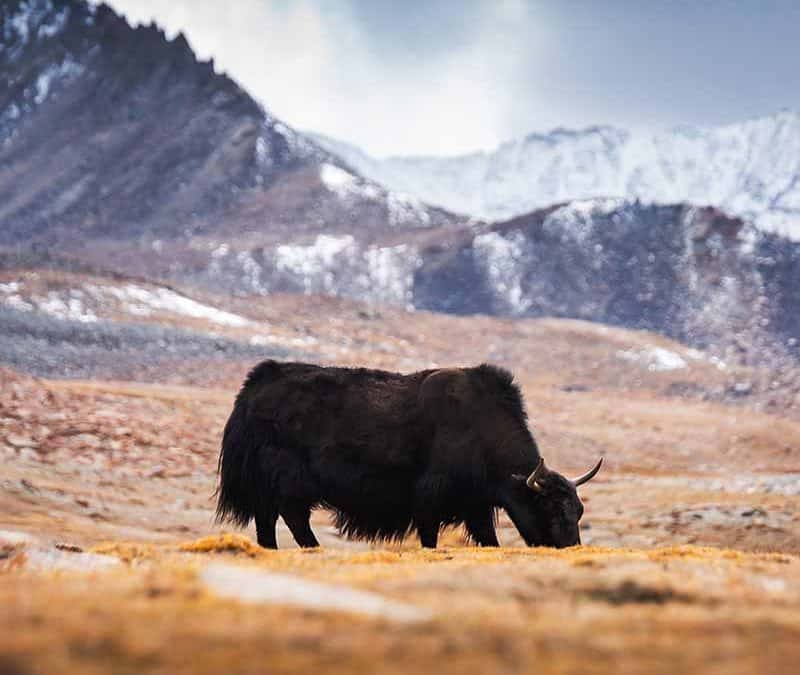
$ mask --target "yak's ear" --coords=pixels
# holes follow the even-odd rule
[[[436,414],[461,409],[468,399],[469,387],[468,375],[461,369],[453,368],[451,369],[440,369],[427,376],[423,381],[420,388],[419,399],[422,405]]]

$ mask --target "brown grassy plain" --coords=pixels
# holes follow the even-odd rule
[[[252,545],[252,531],[227,535],[213,524],[213,493],[219,437],[235,391],[250,363],[180,362],[157,371],[131,372],[125,381],[44,381],[1,370],[0,419],[0,607],[0,673],[334,672],[741,673],[792,673],[800,655],[800,424],[789,389],[767,385],[779,376],[729,365],[725,368],[662,337],[571,321],[522,321],[449,317],[371,308],[333,299],[276,297],[265,300],[240,299],[225,307],[251,318],[254,325],[221,330],[232,338],[266,337],[271,344],[301,345],[315,361],[400,369],[492,361],[513,368],[523,387],[535,435],[549,464],[567,473],[583,471],[599,454],[607,457],[603,473],[585,489],[584,547],[561,551],[520,548],[521,540],[505,518],[500,519],[501,550],[467,548],[459,531],[445,532],[442,549],[422,552],[415,540],[385,546],[340,540],[324,511],[313,514],[322,550],[298,551],[284,528],[278,532],[282,551],[265,552]],[[276,573],[334,586],[333,592],[365,591],[420,612],[409,621],[306,602],[250,598],[246,589],[271,588]],[[222,592],[205,576],[218,568],[243,575],[233,598]],[[658,349],[680,355],[687,367],[660,369]],[[730,394],[744,380],[752,392],[744,398]]]

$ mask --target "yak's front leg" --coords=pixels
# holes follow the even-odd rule
[[[416,520],[416,525],[421,544],[425,548],[437,548],[440,523],[437,519],[423,516]]]
[[[439,532],[442,522],[443,505],[448,503],[452,490],[451,480],[446,475],[437,473],[429,473],[420,478],[415,486],[414,497],[414,525],[417,530],[422,546],[426,548],[436,548],[438,541]]]
[[[311,508],[310,504],[293,501],[286,504],[281,507],[281,516],[291,532],[299,546],[305,548],[312,548],[320,546],[310,526],[310,518]]]
[[[479,546],[498,547],[499,543],[496,535],[493,509],[489,508],[478,512],[465,520],[466,530],[470,536]]]

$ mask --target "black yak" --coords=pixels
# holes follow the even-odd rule
[[[494,366],[427,370],[405,375],[371,369],[330,367],[268,360],[257,365],[245,380],[226,425],[220,455],[217,519],[245,526],[255,517],[258,544],[276,549],[275,521],[281,515],[300,547],[318,546],[309,522],[311,510],[317,506],[333,510],[339,531],[346,536],[371,540],[399,539],[416,529],[423,547],[436,547],[441,525],[464,523],[469,536],[479,545],[496,547],[495,512],[504,508],[528,545],[564,547],[581,543],[578,524],[584,509],[575,489],[598,472],[602,458],[592,470],[573,481],[547,469],[528,428],[521,393],[509,372]]]

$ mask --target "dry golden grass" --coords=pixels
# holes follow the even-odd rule
[[[28,532],[37,539],[26,549],[0,545],[0,673],[203,673],[210,672],[452,673],[792,673],[800,659],[800,559],[800,495],[772,479],[799,470],[800,422],[789,408],[778,415],[759,398],[752,403],[702,400],[704,393],[723,391],[733,378],[758,379],[747,369],[722,371],[702,360],[681,371],[651,372],[617,354],[656,346],[680,352],[681,346],[657,336],[568,321],[511,321],[370,310],[347,301],[277,297],[228,307],[251,317],[278,342],[307,341],[323,361],[403,370],[490,360],[510,366],[520,377],[539,444],[550,465],[569,474],[583,470],[600,454],[607,456],[603,473],[585,489],[584,547],[562,551],[525,548],[507,518],[499,521],[500,550],[466,547],[460,529],[444,531],[440,549],[424,552],[413,537],[401,543],[370,545],[340,540],[324,511],[312,514],[322,550],[298,551],[285,528],[279,530],[280,551],[265,551],[254,544],[251,531],[224,534],[212,522],[218,440],[236,388],[250,364],[230,362],[211,369],[187,362],[157,375],[162,382],[42,382],[0,371],[0,451],[4,452],[0,499],[0,529]],[[250,574],[276,573],[366,591],[431,612],[432,619],[414,623],[266,602],[255,604],[218,597],[204,581],[204,571],[219,563]],[[55,551],[56,542],[86,548],[87,554]],[[119,560],[111,570],[95,566],[96,560]],[[669,393],[683,386],[691,393],[682,399]]]
[[[4,672],[37,673],[162,672],[166,673],[269,672],[397,673],[410,671],[451,673],[506,672],[565,673],[607,672],[702,673],[790,673],[800,654],[800,559],[787,555],[761,555],[706,548],[674,547],[644,551],[585,547],[567,550],[446,548],[434,551],[262,551],[245,538],[229,535],[176,545],[98,546],[93,550],[120,557],[124,564],[109,571],[90,573],[33,573],[22,568],[0,575],[0,659]],[[209,562],[221,560],[241,568],[280,572],[374,592],[431,611],[432,619],[410,624],[344,613],[267,603],[253,604],[217,598],[204,584],[200,572]]]

